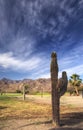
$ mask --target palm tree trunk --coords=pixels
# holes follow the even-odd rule
[[[74,86],[77,96],[79,96],[79,94],[77,86]]]

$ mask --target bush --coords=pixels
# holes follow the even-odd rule
[[[22,93],[21,90],[16,90],[16,93]]]

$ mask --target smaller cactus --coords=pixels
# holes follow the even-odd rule
[[[67,75],[65,71],[63,71],[62,74],[62,78],[59,79],[58,82],[57,86],[59,90],[59,95],[60,97],[64,95],[67,90],[67,86],[68,82]]]

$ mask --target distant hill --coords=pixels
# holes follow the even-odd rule
[[[29,91],[32,92],[39,92],[43,90],[45,92],[50,92],[51,90],[51,83],[50,79],[43,79],[45,78],[34,80],[30,79],[16,80],[12,80],[4,78],[0,80],[0,90],[4,92],[16,92],[16,90],[21,90],[22,91],[23,84],[30,86],[29,87]]]
[[[29,79],[17,80],[13,80],[5,78],[4,78],[0,80],[0,91],[7,92],[16,92],[18,90],[22,91],[23,87],[23,85],[28,85],[28,88],[30,93],[39,92],[43,91],[44,92],[51,92],[51,81],[49,77],[49,79],[41,78],[35,80]],[[68,83],[68,88],[67,86],[68,90],[69,91],[74,90],[72,86]],[[81,88],[83,85],[83,84],[81,84]]]

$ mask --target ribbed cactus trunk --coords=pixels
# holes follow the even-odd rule
[[[59,103],[59,95],[57,86],[58,80],[58,70],[57,57],[56,53],[53,52],[51,55],[51,69],[50,67],[51,74],[51,78],[52,92],[52,110],[53,124],[56,126],[60,126],[60,116]]]
[[[60,88],[59,95],[60,97],[64,95],[67,90],[67,88],[68,80],[66,71],[63,71],[62,74],[62,78],[61,82],[59,78],[58,83],[58,88]]]

